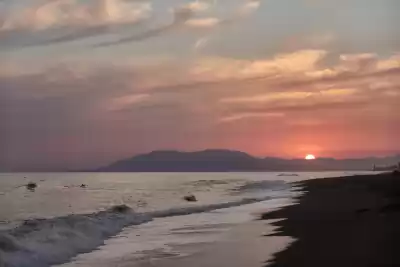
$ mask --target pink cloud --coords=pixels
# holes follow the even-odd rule
[[[127,3],[121,0],[101,0],[90,2],[87,4],[80,3],[74,0],[58,0],[54,1],[49,1],[41,5],[37,4],[33,4],[25,8],[14,11],[10,11],[3,19],[1,30],[14,30],[19,29],[42,30],[54,27],[70,26],[75,27],[84,27],[105,24],[115,24],[136,22],[149,16],[151,9],[151,4],[146,2],[138,3]]]
[[[201,28],[209,28],[214,27],[220,23],[221,22],[219,19],[215,18],[199,18],[195,19],[191,19],[185,22],[185,25],[190,27]]]

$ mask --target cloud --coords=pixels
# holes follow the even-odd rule
[[[94,26],[83,29],[79,29],[77,30],[75,29],[71,30],[71,32],[64,35],[47,40],[43,41],[37,45],[47,45],[61,43],[74,41],[99,35],[108,33],[110,30],[109,25],[102,25],[100,26]]]
[[[259,8],[261,4],[261,0],[247,0],[247,2],[241,6],[237,12],[237,15],[241,17],[247,16],[252,14],[254,12]]]
[[[88,1],[86,4],[75,0],[56,0],[54,1],[48,1],[43,4],[37,4],[33,3],[29,6],[10,11],[3,20],[1,30],[16,30],[20,29],[41,30],[55,27],[70,26],[75,27],[92,26],[106,24],[112,24],[131,23],[147,17],[151,9],[150,3],[144,2],[137,3],[133,2],[128,2],[120,0],[104,0]]]
[[[369,101],[361,100],[355,100],[337,101],[332,99],[327,101],[318,101],[306,103],[302,102],[298,103],[284,104],[281,103],[276,105],[270,106],[242,106],[234,108],[235,112],[242,113],[252,113],[254,114],[259,113],[263,114],[273,112],[282,112],[283,114],[303,112],[309,112],[336,111],[334,110],[340,111],[358,109],[361,107],[365,107],[371,103]]]
[[[154,28],[144,32],[138,34],[132,35],[126,37],[120,38],[114,41],[105,42],[95,45],[96,47],[100,47],[117,45],[130,42],[141,41],[150,38],[155,37],[178,28],[185,24],[189,19],[193,17],[194,13],[199,9],[195,6],[185,5],[180,7],[179,7],[172,10],[173,14],[173,18],[170,24]]]
[[[201,1],[194,1],[182,6],[183,8],[187,8],[193,11],[199,12],[204,11],[210,8],[210,4],[209,2]]]
[[[131,42],[143,41],[149,38],[155,37],[180,28],[211,30],[220,26],[232,23],[249,16],[260,6],[260,1],[246,1],[230,15],[226,18],[212,17],[193,17],[209,9],[214,5],[209,1],[197,1],[186,3],[172,9],[172,18],[170,24],[160,25],[156,22],[154,28],[138,30],[133,34],[123,36],[124,32],[128,32],[130,26],[138,25],[142,22],[148,21],[152,18],[156,21],[158,17],[152,17],[152,2],[148,1],[104,0],[89,0],[85,1],[75,0],[55,0],[42,2],[28,2],[17,8],[8,8],[4,15],[0,15],[0,46],[11,47],[39,46],[64,43],[97,36],[103,37],[107,34],[112,33],[122,36],[110,41],[100,41],[95,47],[111,46]],[[166,14],[156,16],[162,17]]]
[[[250,0],[245,3],[228,18],[207,17],[199,18],[193,18],[195,14],[201,12],[210,8],[210,4],[207,2],[199,1],[188,3],[172,9],[173,14],[173,18],[170,24],[162,26],[137,34],[121,38],[117,40],[108,42],[101,43],[94,46],[98,47],[118,45],[129,42],[141,41],[164,34],[168,32],[185,26],[189,28],[200,29],[211,29],[221,25],[225,25],[246,17],[250,15],[260,7],[260,0]]]
[[[105,34],[137,24],[149,18],[153,8],[149,2],[141,1],[105,0],[96,0],[84,2],[73,0],[56,0],[54,1],[48,1],[40,6],[36,1],[26,7],[8,11],[0,28],[0,36],[2,40],[0,46],[16,46],[45,45],[68,42]]]
[[[263,113],[259,112],[261,113],[241,113],[225,117],[220,118],[219,121],[219,122],[224,123],[236,122],[237,121],[252,118],[281,118],[285,116],[285,114],[283,113],[269,113],[267,112]]]
[[[240,103],[253,103],[258,102],[260,103],[273,102],[285,100],[294,100],[303,102],[307,100],[317,101],[326,99],[333,98],[337,99],[340,97],[345,97],[353,95],[358,91],[352,87],[347,89],[330,89],[313,92],[308,91],[286,92],[275,92],[259,95],[250,96],[244,97],[236,97],[221,99],[220,102],[223,103],[233,103],[231,104]]]
[[[379,70],[385,71],[386,70],[396,69],[400,68],[400,55],[394,55],[387,59],[383,60],[378,60],[376,64],[376,68]]]
[[[285,122],[298,127],[305,127],[318,126],[314,121],[319,121],[327,127],[341,127],[349,130],[350,124],[362,120],[362,125],[374,122],[396,131],[391,125],[396,121],[400,121],[400,109],[396,102],[400,100],[400,80],[399,76],[400,68],[396,68],[397,55],[386,59],[382,59],[373,54],[355,54],[341,56],[337,65],[328,68],[322,65],[316,64],[312,67],[302,68],[306,71],[294,73],[283,67],[275,76],[263,79],[243,79],[243,85],[240,81],[224,86],[225,82],[213,86],[214,91],[220,88],[221,120],[228,121],[247,120],[253,118],[264,119],[265,114],[277,113],[285,115]],[[311,68],[313,73],[320,72],[322,75],[309,75]],[[314,123],[310,124],[296,123],[297,120]],[[246,69],[248,64],[243,64],[241,68]],[[342,124],[346,122],[346,126],[332,126]],[[274,122],[274,126],[280,125],[278,122]]]
[[[375,54],[370,53],[366,53],[364,54],[353,54],[349,55],[345,54],[341,55],[340,56],[341,63],[340,68],[341,71],[352,71],[361,72],[365,71],[374,70],[376,69],[376,65],[378,60],[378,56]]]
[[[201,28],[209,28],[214,27],[220,23],[221,23],[221,20],[217,18],[199,18],[195,19],[190,19],[185,22],[185,25],[190,27]]]
[[[121,97],[117,97],[111,100],[109,104],[108,105],[108,110],[113,111],[118,111],[122,110],[127,107],[132,107],[132,105],[136,104],[141,103],[147,100],[151,96],[148,94],[133,94],[131,95],[126,95]]]
[[[217,29],[223,26],[228,25],[245,18],[249,16],[255,12],[259,8],[261,3],[260,0],[250,0],[243,3],[235,12],[226,18],[219,18],[215,17],[201,18],[191,19],[186,22],[184,26],[195,29],[207,29],[210,36],[204,36],[199,39],[194,45],[194,50],[197,51],[200,49],[205,47],[209,42],[211,33],[209,32],[212,30]]]
[[[398,84],[399,80],[400,67],[396,68],[396,56],[379,59],[376,65],[381,67],[384,63],[388,69],[377,68],[376,70],[364,71],[357,68],[349,70],[341,65],[340,59],[337,65],[327,66],[321,63],[328,52],[318,50],[311,52],[300,51],[293,53],[279,55],[270,59],[244,60],[216,57],[200,58],[185,69],[185,74],[173,79],[167,84],[157,84],[150,90],[157,92],[188,94],[194,94],[201,93],[206,87],[215,94],[223,96],[226,92],[230,92],[227,98],[242,97],[248,97],[276,92],[280,93],[291,92],[311,92],[338,89],[348,89],[367,88],[380,81],[390,81],[390,84]]]
[[[298,51],[294,53],[278,55],[270,59],[261,59],[252,61],[223,58],[216,58],[200,59],[189,68],[186,82],[154,87],[151,91],[164,93],[182,97],[187,96],[200,98],[205,94],[211,94],[217,103],[221,121],[247,120],[253,118],[262,119],[265,114],[275,113],[292,114],[303,112],[311,114],[313,110],[322,111],[321,115],[327,113],[348,110],[350,115],[362,110],[366,113],[372,112],[383,121],[388,119],[387,114],[382,110],[389,109],[392,119],[396,111],[394,99],[399,97],[400,80],[399,76],[400,68],[396,68],[397,64],[397,55],[386,58],[381,58],[376,55],[365,55],[359,54],[339,56],[337,64],[330,66],[322,64],[324,58],[328,53],[324,51]],[[372,58],[377,62],[365,64],[364,60]]]
[[[269,59],[243,60],[215,57],[206,58],[199,61],[192,67],[191,74],[199,78],[199,87],[203,82],[212,83],[224,83],[238,87],[242,84],[258,84],[263,86],[269,90],[275,91],[284,88],[284,90],[298,90],[304,88],[312,89],[315,84],[328,86],[337,83],[345,83],[349,84],[356,83],[370,79],[377,79],[385,77],[396,78],[400,70],[400,62],[397,55],[389,57],[388,59],[380,59],[377,55],[371,56],[357,55],[359,54],[339,56],[339,63],[329,66],[323,65],[323,61],[328,54],[325,50],[301,50],[293,53],[281,54]],[[186,84],[185,87],[197,87],[196,82],[192,85]]]
[[[316,70],[318,62],[328,53],[321,50],[303,50],[292,53],[275,55],[272,59],[260,59],[251,61],[249,60],[237,60],[221,58],[208,58],[201,60],[193,70],[192,72],[199,76],[203,76],[211,79],[242,78],[256,77],[264,75],[266,76],[273,75],[283,75],[301,73]]]

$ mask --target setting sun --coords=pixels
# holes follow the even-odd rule
[[[305,159],[308,160],[315,160],[315,156],[311,154],[307,154],[309,155],[306,155]]]

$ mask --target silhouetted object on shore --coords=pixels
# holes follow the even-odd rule
[[[376,166],[374,163],[373,167],[373,171],[392,171],[400,168],[399,167],[398,165],[381,166]]]
[[[37,188],[37,184],[33,182],[28,182],[30,183],[26,184],[26,188],[31,191],[33,191]]]
[[[124,204],[121,205],[117,205],[111,208],[111,209],[113,212],[122,213],[126,213],[132,209],[128,206]]]
[[[195,196],[193,195],[186,195],[188,196],[184,196],[183,199],[189,202],[196,202],[197,200]]]
[[[81,184],[80,187],[82,188],[86,188],[88,186],[85,184]]]

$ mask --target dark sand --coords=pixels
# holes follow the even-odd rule
[[[302,187],[307,192],[299,198],[299,203],[279,210],[264,214],[262,219],[273,219],[284,218],[286,219],[273,223],[279,230],[271,236],[290,236],[296,239],[286,250],[277,253],[267,266],[278,267],[321,267],[400,266],[400,176],[391,174],[380,174],[349,177],[307,180],[295,184]]]

